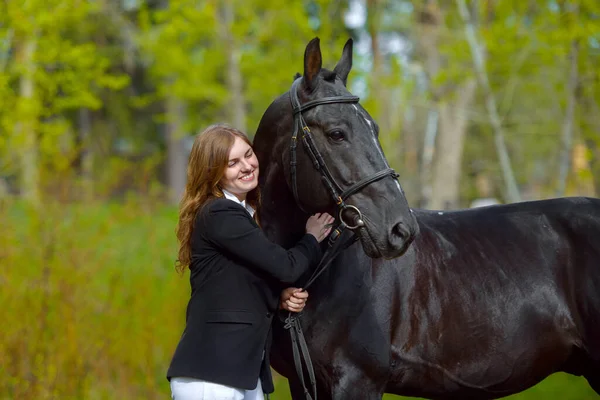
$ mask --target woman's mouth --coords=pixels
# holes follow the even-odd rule
[[[248,181],[253,181],[255,177],[254,171],[253,171],[249,173],[240,177],[239,179],[243,181],[250,182]]]

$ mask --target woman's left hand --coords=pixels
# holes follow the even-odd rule
[[[289,287],[283,290],[280,296],[280,308],[289,311],[294,312],[298,312],[302,311],[306,303],[306,299],[308,298],[308,292],[304,291],[300,288]]]

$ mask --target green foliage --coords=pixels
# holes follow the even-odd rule
[[[172,96],[185,101],[192,106],[193,112],[188,115],[188,122],[186,131],[190,132],[215,121],[227,119],[226,111],[229,106],[230,96],[242,96],[247,104],[249,135],[251,136],[268,104],[289,88],[295,71],[303,72],[302,58],[306,44],[313,36],[321,36],[324,62],[334,64],[340,56],[345,39],[344,35],[334,35],[341,25],[341,18],[336,15],[338,8],[323,0],[310,3],[321,10],[314,18],[317,22],[313,28],[306,23],[307,13],[304,1],[264,0],[245,1],[233,0],[229,2],[234,12],[230,43],[224,40],[224,30],[228,29],[222,18],[224,3],[217,1],[196,2],[181,0],[170,2],[167,8],[159,10],[145,10],[139,14],[140,31],[139,42],[156,86],[155,100]],[[232,52],[239,61],[244,84],[241,93],[231,93],[226,84],[227,52]]]
[[[143,59],[148,65],[148,70],[156,84],[156,95],[160,98],[171,96],[192,101],[205,101],[217,108],[223,105],[226,95],[223,85],[216,79],[221,71],[224,63],[224,53],[213,40],[217,29],[216,22],[217,4],[210,1],[200,2],[180,0],[169,2],[168,8],[154,11],[146,10],[139,15],[140,32],[138,38],[143,54]]]
[[[16,57],[9,57],[4,68],[0,70],[0,136],[5,138],[0,145],[0,158],[11,159],[27,138],[14,127],[26,121],[36,133],[40,141],[38,149],[43,164],[55,167],[66,167],[64,145],[73,139],[71,130],[72,124],[66,113],[80,108],[99,109],[103,104],[100,94],[101,89],[120,90],[130,81],[128,77],[111,71],[112,61],[104,55],[92,38],[75,34],[79,25],[94,17],[98,10],[96,3],[85,3],[75,0],[63,1],[30,1],[23,3],[5,2],[1,22],[0,38],[4,38],[6,43],[5,51],[12,51]],[[32,90],[31,96],[24,96],[22,86],[30,83]],[[8,167],[12,164],[0,164],[4,173],[14,172]],[[27,54],[27,45],[34,50]]]
[[[176,216],[173,209],[155,208],[152,203],[132,199],[123,206],[115,205],[62,208],[60,204],[46,203],[42,213],[18,204],[3,208],[1,215],[3,229],[0,238],[0,287],[0,299],[7,308],[4,318],[10,321],[0,332],[0,364],[6,377],[0,385],[0,393],[9,398],[29,399],[70,398],[147,398],[158,398],[168,390],[164,372],[183,322],[183,312],[188,294],[185,280],[178,277],[173,268],[174,240],[172,222]]]

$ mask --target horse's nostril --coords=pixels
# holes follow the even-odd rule
[[[391,230],[392,235],[397,237],[401,239],[405,239],[408,235],[409,233],[402,222],[399,222],[392,227],[392,232]]]

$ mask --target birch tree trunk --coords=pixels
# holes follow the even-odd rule
[[[484,92],[486,106],[492,126],[494,130],[494,140],[505,183],[506,197],[509,202],[519,202],[521,198],[514,176],[505,142],[503,130],[495,99],[490,86],[489,81],[485,67],[484,56],[482,49],[478,42],[474,25],[471,18],[470,12],[466,4],[465,0],[456,0],[460,15],[464,23],[467,40],[470,47],[478,81]]]
[[[9,29],[5,37],[0,40],[0,73],[3,73],[6,68],[10,55],[11,44],[13,39],[13,30]]]
[[[371,71],[371,85],[372,95],[376,96],[380,96],[381,92],[381,73],[383,61],[379,43],[379,33],[377,28],[379,24],[380,19],[379,15],[380,11],[380,0],[367,0],[367,28],[371,41],[372,68]]]
[[[561,148],[557,188],[557,196],[564,196],[566,191],[567,181],[570,169],[571,161],[571,156],[573,149],[573,137],[576,101],[576,92],[579,78],[578,73],[578,45],[576,41],[571,42],[569,76],[567,87],[567,101],[565,115],[562,129]]]
[[[228,111],[229,119],[233,126],[241,131],[246,132],[246,113],[245,98],[243,88],[243,79],[240,64],[240,50],[237,45],[233,31],[234,19],[235,12],[233,0],[222,0],[220,7],[220,25],[219,34],[226,50],[227,62],[227,74],[226,78],[228,91],[230,97]]]
[[[21,163],[21,196],[30,203],[36,206],[40,204],[39,152],[37,135],[34,122],[36,115],[34,101],[34,77],[35,65],[34,58],[37,43],[36,39],[33,37],[25,40],[21,44],[17,46],[17,58],[23,67],[23,72],[19,81],[19,87],[20,103],[18,120],[15,129],[17,137],[22,144],[22,151],[20,155]]]
[[[13,35],[13,29],[8,29],[6,36],[0,39],[0,74],[4,73],[5,70],[8,63]],[[4,178],[0,176],[0,200],[8,196],[9,192],[9,187]]]
[[[475,79],[467,79],[452,91],[453,95],[449,96],[442,88],[436,87],[429,88],[437,107],[429,112],[426,136],[424,143],[422,157],[424,182],[430,177],[429,182],[424,184],[422,188],[422,202],[424,207],[436,209],[451,209],[459,207],[461,169],[465,138],[468,126],[466,111],[472,103],[477,86]],[[418,14],[418,30],[419,44],[424,56],[425,69],[431,83],[440,71],[442,60],[439,50],[440,40],[440,30],[443,26],[443,12],[436,0],[428,0]]]
[[[588,135],[586,141],[586,145],[590,151],[590,166],[592,173],[592,177],[594,188],[595,196],[600,198],[600,144],[597,139],[596,135]],[[600,107],[592,96],[586,96],[585,100],[581,102],[584,103],[587,109],[585,113],[591,121],[588,122],[593,132],[600,132]]]
[[[80,108],[78,114],[79,136],[79,145],[81,149],[80,164],[80,173],[82,181],[82,196],[85,201],[89,201],[93,198],[94,194],[93,165],[93,149],[90,142],[92,121],[90,110],[86,108]]]
[[[460,193],[460,182],[464,143],[467,132],[468,125],[467,110],[473,100],[477,85],[475,79],[469,79],[458,87],[456,99],[450,102],[442,102],[439,106],[439,131],[436,146],[440,151],[437,152],[433,168],[432,191],[433,195],[430,207],[434,209],[455,209],[459,207]]]
[[[407,201],[416,207],[421,207],[421,177],[421,171],[419,163],[420,141],[420,130],[418,124],[416,107],[409,104],[402,113],[398,109],[396,114],[402,118],[402,122],[399,122],[397,129],[401,130],[401,153],[403,162],[401,172],[401,181],[406,193]]]
[[[185,106],[182,100],[172,96],[166,99],[166,107],[167,121],[166,130],[167,156],[167,180],[169,191],[169,202],[172,204],[178,204],[184,192],[187,179],[187,150],[185,146],[185,141],[183,133],[183,129],[185,118]]]
[[[127,19],[126,13],[122,8],[122,6],[113,0],[100,0],[98,3],[100,4],[103,11],[118,28],[122,51],[124,69],[129,73],[133,73],[135,69],[138,46],[136,40],[139,36],[139,32],[136,26]],[[165,7],[168,3],[168,0],[164,0],[161,2]]]
[[[428,110],[422,150],[420,175],[421,189],[420,207],[425,208],[429,207],[433,195],[432,180],[432,171],[433,159],[435,152],[435,145],[438,132],[439,122],[439,113],[437,107]]]

